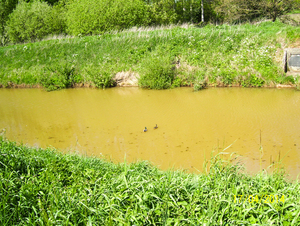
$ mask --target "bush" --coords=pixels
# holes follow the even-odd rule
[[[166,89],[171,87],[173,82],[175,78],[175,69],[168,58],[155,58],[147,64],[145,74],[141,77],[139,81],[139,85],[144,88],[157,89]]]
[[[205,78],[197,78],[195,82],[194,83],[194,91],[198,91],[203,89],[207,87],[207,82]]]
[[[68,32],[73,35],[77,35],[100,34],[106,31],[117,29],[121,29],[128,28],[134,26],[138,26],[147,25],[148,21],[148,15],[146,6],[143,1],[139,0],[130,0],[126,1],[118,0],[74,0],[70,0],[65,7],[67,7],[66,20]]]
[[[52,9],[47,3],[38,1],[34,1],[30,3],[27,3],[23,1],[20,1],[15,10],[9,15],[9,19],[7,22],[7,33],[10,40],[14,43],[18,42],[31,41],[35,41],[36,39],[40,39],[50,34],[61,33],[64,26],[62,19],[59,15],[59,11],[56,9]]]
[[[65,8],[63,3],[59,4],[57,4],[53,6],[51,11],[50,18],[50,22],[52,33],[53,34],[57,34],[66,33],[66,27],[65,12]]]
[[[176,22],[177,15],[175,11],[173,10],[174,4],[175,4],[173,0],[166,0],[162,1],[158,1],[150,5],[147,5],[148,8],[151,24],[158,25],[162,25],[171,24]]]
[[[14,10],[18,2],[18,0],[1,0],[0,3],[0,45],[4,45],[7,43],[8,39],[5,33],[5,29],[6,23],[8,19],[9,14]]]
[[[51,91],[58,90],[60,89],[73,87],[75,84],[81,82],[81,78],[77,74],[74,66],[66,63],[58,66],[48,67],[45,72],[45,76],[41,78],[41,84],[45,87],[47,91]]]
[[[0,34],[0,46],[5,46],[8,42],[9,40],[7,35],[5,34]]]
[[[265,83],[265,82],[261,77],[251,74],[251,75],[245,78],[241,83],[242,86],[245,87],[262,87]]]
[[[113,73],[111,68],[103,66],[102,68],[94,68],[86,69],[87,73],[89,74],[90,78],[94,84],[97,88],[101,88],[103,89],[113,87],[117,84],[116,83],[113,79]]]
[[[95,75],[94,74],[93,81],[94,83],[97,88],[103,88],[101,89],[109,88],[115,86],[115,82],[112,78],[112,75],[110,73],[106,72],[105,72],[100,75],[99,74]]]

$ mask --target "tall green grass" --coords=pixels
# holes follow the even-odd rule
[[[141,162],[129,164],[125,162],[117,164],[101,159],[92,157],[84,157],[73,154],[62,154],[56,150],[50,149],[31,148],[8,141],[0,137],[0,225],[7,225],[227,225],[300,225],[300,188],[298,182],[287,182],[282,174],[269,175],[262,173],[255,176],[248,176],[240,165],[233,165],[217,156],[212,158],[206,174],[189,174],[182,171],[162,171],[147,162]],[[261,197],[265,195],[273,195],[284,196],[284,202],[263,203],[235,202],[234,195],[257,195]]]
[[[209,85],[230,86],[234,84],[249,87],[257,87],[278,84],[295,84],[294,78],[285,76],[282,65],[282,59],[283,49],[300,39],[300,28],[286,25],[279,22],[263,22],[255,25],[251,24],[214,26],[210,25],[200,28],[193,26],[174,26],[163,28],[156,28],[132,29],[119,32],[113,32],[98,36],[72,37],[45,40],[40,42],[19,44],[10,46],[0,47],[0,86],[9,87],[13,84],[27,84],[32,86],[42,84],[47,87],[46,82],[53,70],[49,72],[49,68],[62,68],[66,66],[76,69],[76,82],[93,84],[97,87],[97,82],[102,81],[102,75],[109,80],[105,84],[114,84],[110,81],[117,72],[130,71],[137,73],[142,79],[145,75],[150,84],[155,83],[161,78],[161,66],[157,65],[158,70],[154,70],[157,61],[166,68],[174,69],[168,74],[167,85],[158,85],[150,88],[169,87],[169,83],[174,86],[194,84],[205,79]],[[149,87],[146,81],[142,81],[141,86]],[[55,79],[59,82],[63,79]],[[58,86],[63,88],[63,84]]]

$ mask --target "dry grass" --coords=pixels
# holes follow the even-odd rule
[[[131,71],[125,71],[127,72],[122,71],[122,72],[115,73],[117,74],[113,78],[115,82],[116,80],[117,86],[138,86],[138,81],[139,77],[140,77],[138,73]]]

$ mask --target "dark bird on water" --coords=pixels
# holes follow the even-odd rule
[[[156,126],[153,128],[155,129],[159,128],[158,127],[156,123]]]
[[[144,127],[146,128],[142,131],[147,132],[147,127]]]

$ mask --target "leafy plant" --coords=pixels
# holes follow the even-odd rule
[[[116,83],[113,79],[113,74],[112,69],[108,67],[103,66],[100,68],[94,68],[86,69],[86,70],[95,86],[98,88],[102,88],[103,89],[111,87],[113,87],[117,84]]]
[[[295,79],[293,76],[294,83],[296,84],[296,90],[299,91],[300,91],[300,80],[298,75]]]
[[[252,75],[248,76],[241,81],[241,85],[244,87],[262,87],[265,83],[265,81],[261,78],[255,75],[251,74]]]
[[[205,75],[201,73],[203,72],[197,72],[197,74],[196,72],[197,76],[194,81],[193,84],[194,91],[198,91],[203,89],[207,87],[208,83],[207,82],[207,78],[203,76]]]
[[[172,0],[163,0],[165,1],[159,0],[161,1],[156,1],[151,4],[149,4],[148,3],[147,8],[149,12],[150,22],[152,24],[160,25],[171,24],[175,22],[177,18],[176,17],[178,16],[175,10],[174,11],[174,6],[177,4]]]
[[[75,35],[100,34],[112,30],[118,30],[135,26],[140,26],[148,24],[148,13],[145,5],[143,1],[139,0],[130,0],[126,1],[116,0],[100,0],[102,1],[94,0],[76,0],[72,1],[68,1],[66,6],[67,10],[66,15],[66,21],[68,33]]]
[[[165,57],[165,58],[161,57],[163,58],[155,58],[148,61],[148,66],[147,64],[145,74],[140,77],[139,81],[139,85],[144,88],[157,89],[166,89],[171,87],[176,75],[175,67],[172,65],[169,59]]]
[[[114,80],[111,78],[113,77],[110,73],[106,72],[103,72],[101,75],[97,74],[93,76],[93,81],[96,87],[99,88],[105,89],[106,88],[112,87],[116,85]]]
[[[173,81],[171,88],[173,88],[180,87],[183,83],[184,82],[182,78],[180,77],[176,77]]]
[[[145,161],[129,164],[125,162],[116,164],[100,158],[79,156],[74,154],[62,154],[59,150],[51,149],[32,148],[12,142],[0,137],[0,191],[1,195],[0,204],[0,225],[74,225],[164,225],[168,224],[187,225],[247,225],[253,224],[266,225],[273,223],[277,225],[299,225],[300,221],[298,216],[299,210],[300,186],[297,181],[292,182],[285,178],[285,174],[281,170],[271,175],[263,172],[256,175],[248,175],[240,164],[231,164],[237,159],[233,158],[225,160],[220,156],[224,153],[217,154],[213,153],[211,159],[205,163],[203,169],[204,173],[195,174],[171,170],[163,171]],[[250,202],[249,196],[263,198]],[[265,198],[273,196],[273,202]]]
[[[64,26],[62,20],[57,10],[53,10],[46,2],[42,2],[37,0],[28,3],[22,0],[18,4],[15,10],[10,14],[8,19],[6,28],[9,39],[14,43],[28,41],[35,41],[36,39],[40,39],[48,35],[62,32]]]
[[[5,29],[6,23],[8,19],[9,14],[14,10],[18,2],[17,0],[4,0],[0,1],[0,45],[4,46],[5,45],[8,43],[8,38]]]
[[[207,81],[204,79],[197,79],[194,84],[194,91],[198,91],[204,89],[206,86],[207,88]]]
[[[45,87],[47,91],[52,91],[60,89],[73,87],[75,84],[81,82],[81,77],[77,76],[76,71],[74,66],[67,63],[60,65],[46,68],[44,75],[41,79],[41,84]]]
[[[223,73],[225,74],[222,74],[222,81],[224,86],[232,85],[233,81],[234,80],[232,75],[227,73]]]

